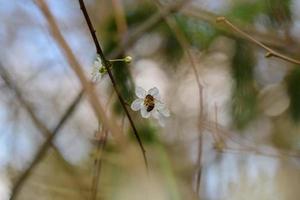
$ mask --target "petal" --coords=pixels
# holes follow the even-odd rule
[[[146,94],[146,91],[142,88],[138,86],[137,85],[135,92],[137,97],[141,98],[145,98]]]
[[[151,88],[148,92],[148,94],[152,95],[155,99],[158,94],[159,96],[159,91],[157,87],[155,87]]]
[[[170,115],[170,110],[169,112],[168,108],[164,107],[164,108],[159,110],[159,114],[160,113],[166,117],[169,117]]]
[[[153,109],[152,113],[151,111],[152,116],[156,119],[159,119],[161,117],[158,115],[162,115],[156,110],[158,109]]]
[[[148,112],[145,106],[142,106],[141,110],[141,114],[143,118],[149,118],[151,114],[152,113]]]
[[[168,109],[165,105],[166,104],[160,103],[162,102],[157,102],[156,104],[156,108],[160,114],[161,114],[166,117],[169,117],[170,115],[170,113]]]
[[[143,101],[143,99],[137,99],[133,101],[131,105],[131,109],[135,111],[137,111],[141,109]]]
[[[156,101],[155,104],[155,108],[158,110],[165,108],[165,104],[159,101]]]
[[[160,126],[164,127],[165,125],[165,116],[164,118],[161,114],[158,120],[158,121],[160,125]]]

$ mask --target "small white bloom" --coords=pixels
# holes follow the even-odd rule
[[[143,118],[148,118],[151,116],[158,120],[161,126],[164,126],[164,120],[165,118],[170,116],[170,113],[163,102],[161,102],[161,99],[159,94],[159,90],[155,87],[154,87],[147,91],[140,87],[136,87],[136,91],[135,92],[138,99],[134,100],[131,105],[131,109],[135,111],[141,110],[140,111]]]
[[[100,57],[98,56],[97,56],[94,62],[93,67],[92,74],[92,78],[91,78],[93,82],[97,82],[97,81],[101,80],[102,76],[106,73],[106,69],[104,65],[103,65]]]

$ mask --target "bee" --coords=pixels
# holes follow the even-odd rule
[[[146,108],[147,112],[153,111],[152,110],[154,109],[155,105],[154,97],[152,95],[148,94],[148,96],[147,94],[144,100],[144,104],[147,109]]]

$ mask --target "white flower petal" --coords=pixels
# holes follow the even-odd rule
[[[158,115],[162,115],[157,111],[158,110],[154,108],[152,112],[151,111],[152,116],[156,119],[159,119],[161,117]]]
[[[102,76],[99,72],[99,70],[95,68],[94,67],[92,74],[90,75],[92,75],[91,79],[93,82],[97,82],[97,81],[101,80]]]
[[[91,78],[93,82],[97,82],[98,81],[102,78],[102,74],[99,71],[102,65],[102,64],[101,60],[99,56],[97,56],[93,64],[92,72],[92,76]]]
[[[141,110],[141,114],[143,118],[149,118],[151,114],[152,113],[148,112],[146,107],[144,106],[142,106]]]
[[[159,124],[163,127],[165,126],[165,118],[161,115],[159,115],[159,119],[158,120]]]
[[[159,101],[156,101],[155,104],[155,108],[158,110],[164,109],[165,108],[165,104]]]
[[[133,101],[131,105],[131,109],[135,111],[137,111],[141,109],[143,103],[143,99],[137,99]]]
[[[138,86],[137,86],[135,90],[136,96],[140,98],[145,98],[146,95],[146,91],[142,88]]]
[[[170,116],[170,112],[169,112],[168,108],[164,107],[163,109],[158,110],[159,112],[160,113],[166,117],[169,117]]]
[[[159,95],[159,91],[157,87],[155,87],[151,88],[148,92],[148,94],[152,95],[154,97],[158,95]]]

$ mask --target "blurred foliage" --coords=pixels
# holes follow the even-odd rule
[[[256,1],[252,2],[236,2],[233,7],[228,14],[228,18],[231,18],[239,20],[247,23],[251,23],[254,21],[255,17],[262,13],[264,9],[263,3],[265,2],[263,1]]]
[[[254,72],[255,60],[251,46],[243,41],[237,39],[236,45],[235,54],[233,58],[232,65],[232,75],[235,82],[232,94],[232,116],[234,124],[238,129],[242,129],[246,127],[255,117],[257,113],[257,90],[255,86],[254,76]]]
[[[268,16],[269,16],[271,21],[274,26],[279,26],[287,22],[290,22],[291,18],[291,12],[290,10],[291,0],[265,0],[265,11]]]
[[[144,140],[145,144],[154,144],[159,142],[159,141],[156,134],[157,133],[157,129],[153,126],[148,121],[144,120],[145,122],[138,124],[137,129],[140,136],[143,142]],[[130,135],[133,137],[133,134]]]
[[[273,128],[272,141],[277,147],[288,150],[294,149],[295,150],[299,150],[300,132],[300,125],[295,123],[288,117],[288,113],[285,114],[279,117],[274,120]]]
[[[258,0],[256,1],[239,1],[235,3],[233,7],[230,11],[227,16],[230,18],[233,18],[242,21],[246,23],[253,23],[258,16],[260,15],[264,15],[268,17],[271,23],[267,25],[274,26],[276,26],[275,27],[291,20],[291,12],[290,10],[291,0]]]
[[[192,46],[197,48],[201,50],[207,49],[215,38],[218,36],[218,33],[214,27],[210,24],[204,21],[202,21],[198,19],[193,18],[189,18],[186,16],[180,15],[176,15],[176,19],[178,24],[179,24],[180,29],[184,32],[186,37],[189,41]]]
[[[295,122],[299,122],[300,118],[300,69],[298,68],[296,68],[290,72],[287,77],[287,90],[290,97],[290,113],[292,118]]]

